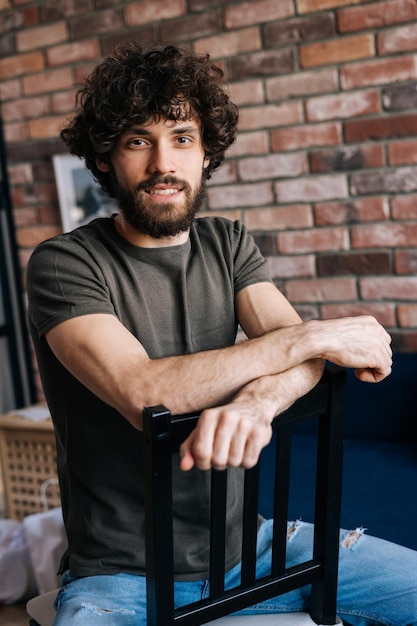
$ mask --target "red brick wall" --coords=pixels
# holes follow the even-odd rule
[[[117,41],[138,38],[145,42],[182,43],[200,53],[208,51],[222,65],[241,114],[238,140],[222,170],[213,178],[208,191],[207,210],[245,221],[269,259],[272,275],[305,319],[372,312],[392,333],[396,352],[417,352],[417,4],[415,0],[254,0],[250,1],[158,0],[127,1],[109,0],[49,0],[28,3],[24,0],[0,0],[0,99],[7,145],[17,237],[20,247],[22,270],[34,245],[61,230],[51,156],[65,150],[56,136],[74,101],[74,86]]]

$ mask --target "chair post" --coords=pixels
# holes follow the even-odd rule
[[[346,370],[339,368],[328,368],[332,372],[329,378],[329,403],[330,409],[320,415],[317,460],[314,551],[313,558],[319,558],[323,565],[323,577],[312,584],[311,607],[311,616],[318,624],[336,624],[336,610],[341,504],[342,477],[343,467],[343,447],[345,400]]]
[[[172,460],[169,435],[170,431],[171,414],[164,406],[150,407],[145,407],[143,413],[143,436],[146,443],[144,447],[144,469],[145,503],[146,516],[145,520],[146,550],[147,623],[151,625],[163,624],[168,626],[174,622],[174,578],[172,518]]]

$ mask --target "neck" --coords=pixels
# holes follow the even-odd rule
[[[114,219],[114,223],[117,233],[130,243],[136,246],[146,248],[158,248],[169,247],[183,244],[189,239],[189,230],[185,231],[173,236],[158,238],[154,238],[149,235],[143,234],[137,230],[127,222],[122,213],[119,213]]]

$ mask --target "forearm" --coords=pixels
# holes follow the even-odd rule
[[[225,348],[185,355],[151,359],[138,341],[111,315],[94,315],[69,320],[51,330],[47,336],[48,342],[57,357],[72,374],[101,399],[115,408],[137,427],[141,428],[141,414],[143,406],[164,404],[175,414],[226,403],[232,399],[245,385],[259,378],[283,372],[300,364],[310,356],[304,325],[298,324]]]
[[[235,396],[232,402],[245,403],[252,405],[255,412],[272,421],[273,418],[286,410],[299,398],[305,395],[319,382],[324,370],[324,361],[320,359],[313,359],[305,362],[281,373],[274,375],[261,377],[245,385]]]

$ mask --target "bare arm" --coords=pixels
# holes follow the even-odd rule
[[[252,467],[256,462],[262,449],[270,440],[272,418],[288,408],[297,399],[309,391],[318,381],[323,371],[324,359],[328,359],[340,365],[357,368],[356,375],[363,381],[376,382],[387,376],[391,370],[391,360],[390,337],[374,319],[369,316],[322,322],[313,322],[303,325],[305,335],[298,340],[311,342],[310,332],[314,335],[315,356],[322,358],[311,359],[275,375],[263,376],[252,381],[239,390],[230,403],[202,412],[198,426],[181,447],[181,468],[188,471],[196,464],[201,470],[213,467],[221,469],[230,466]],[[249,336],[255,336],[275,328],[277,322],[275,310],[269,306],[275,299],[271,286],[256,285],[250,290],[244,290],[238,296],[238,313],[241,324]],[[288,312],[288,317],[280,319],[280,323],[294,323],[294,312]]]
[[[100,398],[115,408],[137,428],[141,428],[142,407],[165,403],[175,414],[230,402],[245,385],[259,378],[285,372],[311,359],[328,358],[346,367],[375,368],[376,378],[389,374],[390,354],[388,336],[373,318],[355,318],[300,324],[298,315],[278,290],[266,282],[243,289],[237,300],[239,319],[249,336],[260,335],[234,346],[182,356],[150,359],[143,347],[117,319],[110,315],[91,315],[74,318],[58,325],[47,333],[46,338],[56,356],[70,372]],[[251,303],[247,310],[241,305],[246,299]],[[314,384],[314,375],[304,393]],[[278,330],[267,332],[271,325]],[[259,297],[262,307],[256,303]]]

